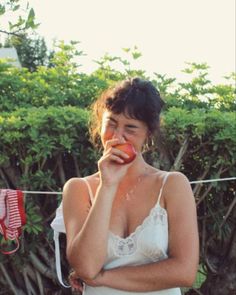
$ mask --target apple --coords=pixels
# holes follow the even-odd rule
[[[121,158],[124,160],[124,164],[127,164],[133,161],[135,158],[137,154],[136,150],[135,150],[133,145],[131,143],[127,142],[126,143],[120,144],[115,145],[114,147],[126,153],[129,157],[130,158]]]

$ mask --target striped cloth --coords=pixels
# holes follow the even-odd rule
[[[5,240],[16,240],[17,248],[12,251],[5,251],[0,250],[5,254],[10,254],[15,252],[19,247],[18,237],[21,235],[22,230],[22,226],[26,224],[26,217],[24,209],[23,193],[19,190],[0,189],[0,233],[4,236]]]

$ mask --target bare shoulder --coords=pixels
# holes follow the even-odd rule
[[[63,200],[62,198],[63,206],[63,215],[66,228],[67,241],[71,241],[75,235],[79,232],[86,218],[91,207],[88,189],[86,184],[83,178],[70,178],[65,184],[63,188]]]
[[[179,186],[189,186],[190,184],[188,178],[182,173],[178,171],[172,171],[170,172],[162,170],[154,169],[152,174],[155,175],[156,181],[159,182],[163,183],[165,180],[164,190],[167,191],[170,189],[175,188],[176,188]]]
[[[89,203],[91,202],[89,192],[88,186],[92,189],[93,193],[95,193],[97,184],[99,180],[99,176],[97,172],[94,174],[90,175],[83,178],[77,178],[75,177],[70,179],[64,184],[63,191],[63,202],[78,203],[78,202]]]
[[[192,190],[190,183],[188,179],[184,174],[180,172],[175,171],[173,172],[169,172],[168,175],[163,191],[164,198],[167,204],[168,203],[172,203],[176,205],[178,203],[186,203],[193,202],[194,198]]]
[[[82,178],[75,177],[68,180],[67,181],[64,185],[63,190],[63,196],[71,193],[76,194],[80,192],[80,193],[84,191],[85,189],[87,192],[87,187],[85,181],[84,182],[85,178],[89,183],[89,184],[95,180],[98,176],[97,177],[97,173],[93,174],[86,177]]]
[[[78,189],[80,192],[81,188],[82,190],[84,186],[84,180],[83,182],[82,178],[78,178],[74,177],[75,178],[72,178],[68,180],[67,181],[64,185],[63,190],[63,197],[68,195],[69,193],[69,196],[72,192],[74,194],[78,193]]]
[[[178,188],[176,187],[189,186],[190,184],[190,183],[186,175],[181,172],[177,171],[170,171],[172,172],[167,172],[165,173],[167,177],[166,184],[166,189],[171,189],[173,187]]]
[[[181,172],[177,171],[170,171],[172,172],[167,172],[168,174],[168,181],[169,185],[173,186],[174,184],[175,188],[177,186],[187,185],[188,187],[190,184],[190,183],[186,175]]]
[[[68,205],[69,207],[70,208],[77,205],[85,204],[89,203],[88,190],[85,181],[81,178],[71,178],[64,184],[63,191],[63,206],[64,206]]]
[[[63,213],[66,224],[68,228],[68,221],[78,222],[79,219],[83,220],[86,218],[88,211],[90,207],[90,200],[88,190],[85,181],[81,178],[70,178],[65,184],[63,188],[63,200],[62,198],[63,206]]]

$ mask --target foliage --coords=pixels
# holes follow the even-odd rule
[[[19,0],[3,0],[0,5],[0,24],[1,28],[3,28],[5,28],[0,30],[0,33],[5,33],[3,34],[18,36],[24,32],[29,31],[29,29],[35,29],[40,25],[35,22],[35,13],[33,8],[30,8],[29,4],[27,1],[26,5],[22,5]],[[18,17],[16,22],[13,23],[9,20],[13,14],[16,17]],[[8,26],[4,27],[3,22],[1,19],[3,20],[3,16],[4,17],[8,19]]]
[[[86,143],[85,137],[87,130],[88,112],[77,107],[67,106],[63,107],[33,108],[18,109],[18,110],[10,113],[6,112],[2,114],[0,118],[1,138],[1,152],[0,161],[2,168],[9,165],[14,166],[14,171],[19,173],[20,177],[19,181],[14,181],[15,186],[23,187],[25,186],[34,189],[39,189],[43,188],[52,189],[53,185],[55,190],[55,177],[52,172],[56,170],[58,165],[56,158],[60,155],[70,155],[73,151],[73,155],[77,155],[90,146],[89,142]],[[54,167],[51,172],[47,171],[47,161],[54,161]],[[9,159],[14,159],[14,163],[9,163]],[[17,180],[17,174],[13,179]]]
[[[137,75],[147,78],[146,72],[139,70],[132,70],[130,58],[113,57],[107,54],[97,62],[99,68],[89,75],[79,72],[79,67],[75,61],[75,57],[79,59],[83,52],[77,51],[75,43],[68,44],[60,43],[54,51],[50,66],[38,66],[33,73],[26,68],[16,69],[0,62],[0,134],[1,138],[0,153],[0,186],[30,190],[61,191],[64,183],[68,178],[88,175],[96,170],[96,160],[99,155],[94,150],[89,140],[88,125],[90,115],[89,106],[103,89],[121,79]],[[185,71],[189,78],[189,82],[179,83],[175,79],[155,72],[152,81],[159,89],[166,103],[162,119],[162,133],[155,145],[144,157],[155,166],[169,170],[181,170],[192,180],[236,176],[236,135],[234,74],[227,76],[225,84],[215,85],[208,78],[208,65],[191,63]],[[25,290],[28,283],[39,294],[37,276],[39,273],[44,291],[48,288],[56,294],[60,287],[56,281],[53,256],[52,235],[49,225],[62,196],[26,195],[26,206],[28,222],[25,228],[21,251],[12,258],[0,256],[2,267],[0,272],[11,274],[17,278],[12,284],[19,291]],[[234,181],[193,185],[198,212],[201,247],[201,264],[207,278],[212,274],[212,269],[216,270],[216,276],[223,261],[229,261],[232,257],[227,253],[233,253],[231,242],[234,232],[236,214],[234,205],[236,186]],[[140,57],[138,49],[123,49],[133,60]],[[68,272],[67,265],[63,259],[63,272],[65,276]],[[5,288],[9,288],[0,275],[0,284]],[[117,62],[122,66],[120,70],[114,69]],[[6,292],[10,293],[10,288]]]
[[[8,38],[5,42],[4,47],[15,47],[18,54],[21,65],[26,68],[30,70],[31,72],[36,71],[37,67],[40,66],[47,65],[49,61],[48,62],[49,57],[48,56],[46,44],[44,38],[40,37],[34,33],[30,35],[25,33],[17,36],[13,36],[9,37]]]
[[[158,73],[154,73],[155,77],[153,82],[159,89],[162,95],[167,103],[167,107],[171,107],[174,106],[186,109],[202,108],[206,110],[211,109],[218,109],[222,111],[236,111],[235,83],[236,79],[235,72],[225,77],[225,83],[223,84],[213,85],[208,76],[208,66],[205,64],[187,63],[188,67],[183,71],[189,76],[187,82],[176,83],[176,79],[167,77]]]
[[[16,109],[20,107],[25,107],[36,106],[34,107],[60,106],[67,105],[85,107],[89,106],[101,90],[103,90],[107,85],[106,81],[102,80],[94,75],[87,75],[83,73],[78,73],[76,63],[72,60],[73,54],[81,55],[81,52],[76,51],[74,45],[66,45],[62,43],[58,45],[59,50],[55,52],[51,62],[54,64],[50,68],[43,66],[38,67],[36,72],[31,73],[25,68],[21,69],[13,68],[0,61],[0,111],[8,111]]]
[[[138,49],[135,45],[134,49],[127,48],[123,48],[123,51],[127,57],[128,58],[122,58],[119,56],[112,56],[108,54],[106,54],[99,60],[95,61],[99,67],[94,73],[94,75],[102,80],[106,81],[109,85],[113,84],[118,81],[131,77],[139,76],[144,78],[145,76],[145,71],[139,69],[135,69],[135,70],[131,68],[132,59],[136,60],[141,57],[141,51],[140,53]],[[116,69],[118,68],[119,70]]]

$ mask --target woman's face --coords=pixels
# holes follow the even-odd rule
[[[132,144],[137,152],[141,152],[149,131],[147,125],[142,121],[125,116],[123,113],[119,114],[115,114],[107,110],[103,114],[102,120],[101,135],[101,140],[104,147],[106,141],[115,138],[124,138],[128,142]]]

